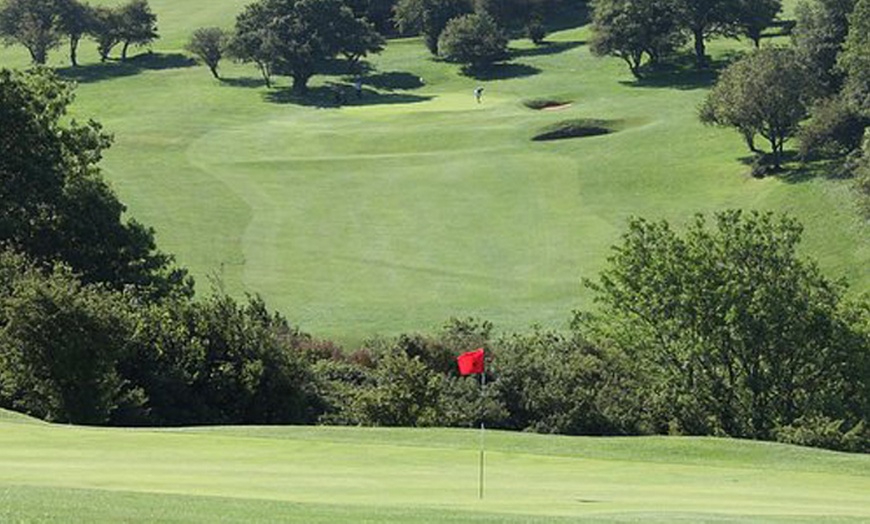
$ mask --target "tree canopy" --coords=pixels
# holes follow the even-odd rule
[[[449,61],[465,64],[472,69],[481,68],[508,57],[507,46],[508,41],[507,37],[492,17],[485,13],[483,14],[471,14],[457,17],[449,21],[438,39],[438,55]]]
[[[752,151],[757,151],[754,145],[754,136],[760,135],[769,141],[775,168],[779,169],[785,142],[797,133],[799,124],[806,115],[808,106],[814,93],[814,88],[807,71],[797,52],[789,48],[770,48],[760,49],[730,65],[722,74],[713,89],[706,98],[700,110],[701,120],[706,123],[737,128]]]
[[[5,0],[0,7],[0,36],[7,45],[18,43],[26,47],[34,64],[45,64],[48,52],[60,45],[61,34],[58,29],[61,13],[58,0]]]

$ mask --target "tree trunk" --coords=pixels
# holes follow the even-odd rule
[[[46,61],[47,55],[47,49],[43,46],[38,46],[31,48],[27,48],[30,53],[33,63],[40,65],[44,65]]]
[[[72,67],[78,67],[77,58],[77,47],[79,42],[80,36],[70,36],[70,59]]]
[[[209,65],[209,68],[214,78],[220,80],[220,77],[218,73],[217,67]]]
[[[126,61],[127,57],[127,53],[130,42],[129,41],[125,41],[122,50],[121,59],[122,61]]]
[[[307,82],[311,75],[301,74],[301,73],[293,76],[293,83],[292,90],[298,94],[304,95],[307,91]]]
[[[706,52],[703,28],[693,28],[694,46],[696,58],[696,69],[703,69],[706,65]]]

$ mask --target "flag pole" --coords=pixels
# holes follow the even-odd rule
[[[484,468],[485,464],[484,455],[484,448],[485,427],[484,418],[485,412],[484,397],[484,392],[486,381],[485,369],[481,376],[481,409],[480,432],[479,466],[479,498],[481,501],[484,497]]]

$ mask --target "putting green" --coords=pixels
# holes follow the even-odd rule
[[[478,500],[478,433],[470,430],[303,427],[237,427],[152,430],[103,429],[23,423],[0,415],[0,520],[81,522],[178,520],[206,522],[237,521],[497,522],[575,521],[628,522],[714,521],[718,522],[789,521],[861,522],[870,519],[870,458],[773,444],[698,438],[579,438],[496,432],[487,434],[485,498]]]

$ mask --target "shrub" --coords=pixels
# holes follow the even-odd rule
[[[492,17],[486,14],[471,14],[451,19],[439,37],[438,42],[438,55],[447,61],[461,63],[473,69],[479,69],[508,58],[507,47],[508,40],[506,36],[496,23]]]

